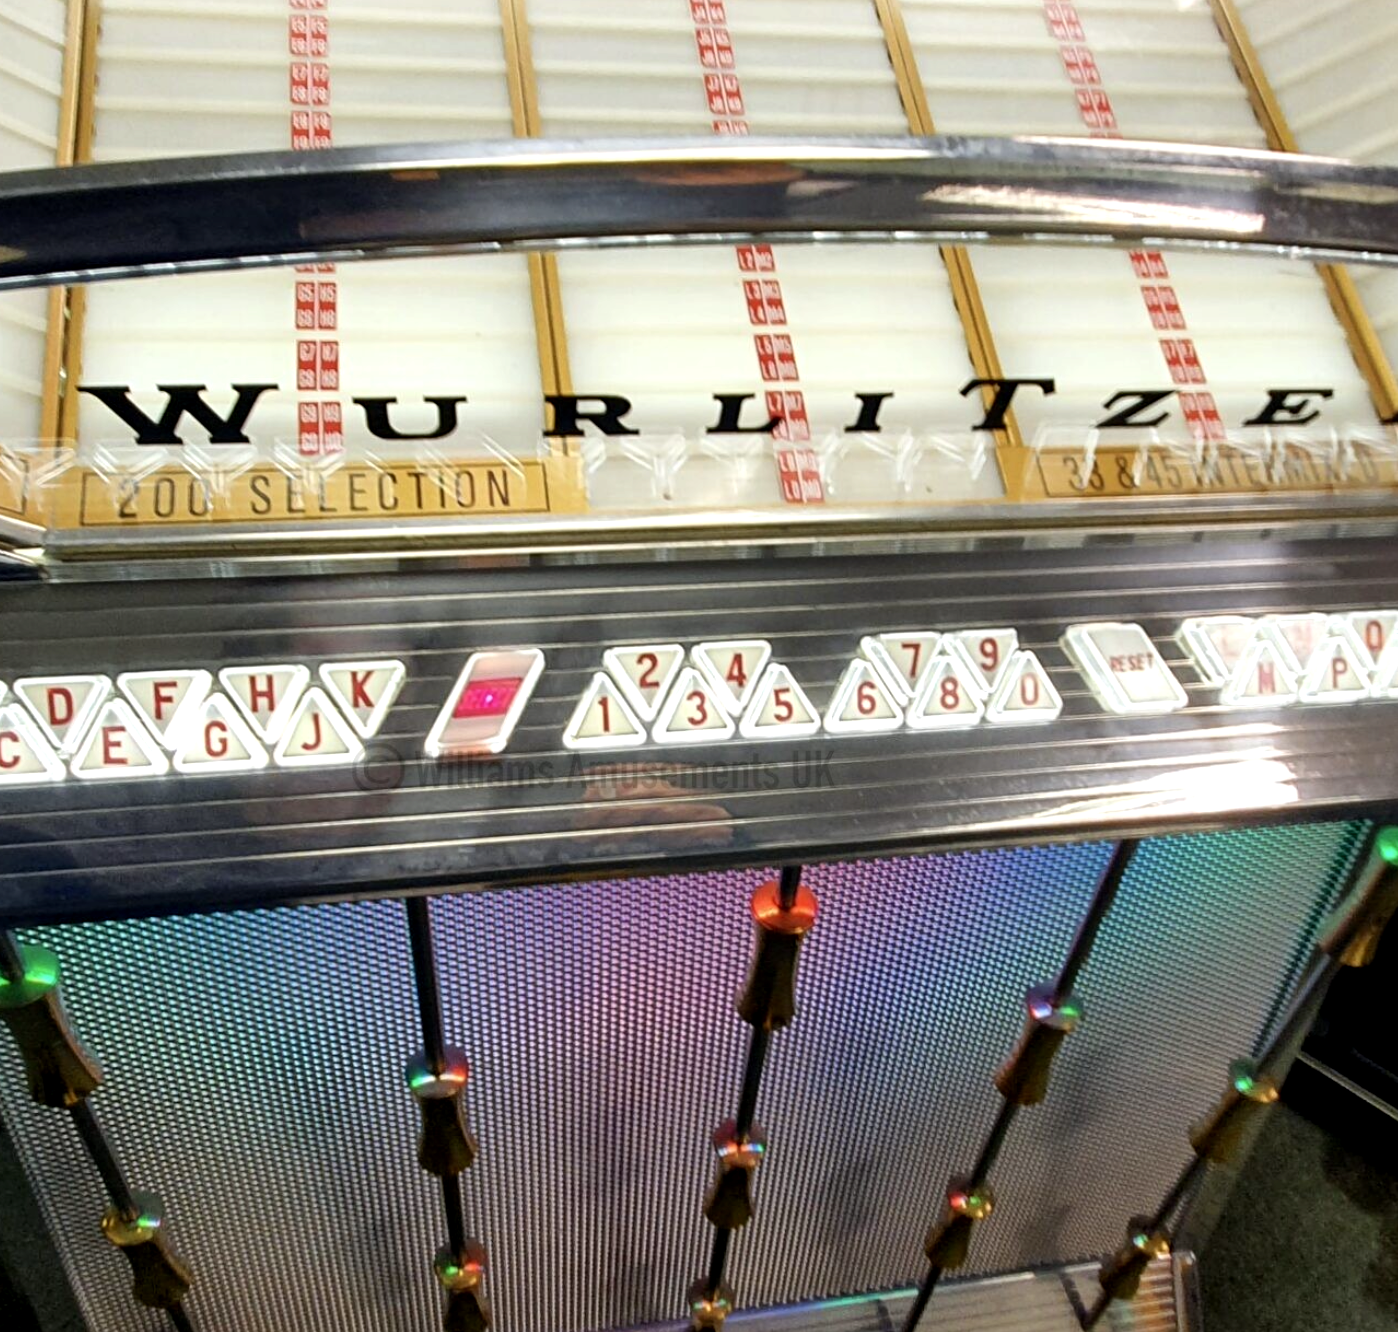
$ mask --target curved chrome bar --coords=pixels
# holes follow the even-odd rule
[[[258,154],[77,167],[0,175],[0,289],[151,275],[365,258],[510,250],[771,240],[915,240],[960,243],[992,239],[1238,249],[1314,259],[1398,264],[1398,169],[1357,167],[1337,160],[1263,152],[1098,140],[931,138],[551,141],[529,140]]]

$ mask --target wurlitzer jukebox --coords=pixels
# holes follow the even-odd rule
[[[611,8],[550,0],[6,0],[0,6],[0,539],[0,1260],[38,1328],[559,1332],[664,1325],[866,1329],[1196,1327],[1196,1256],[1330,979],[1369,958],[1396,899],[1398,756],[1398,380],[1398,184],[1387,5],[1272,0],[639,0]]]

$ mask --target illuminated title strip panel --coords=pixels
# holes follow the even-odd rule
[[[521,255],[358,265],[333,271],[236,273],[97,287],[88,292],[77,384],[129,390],[133,406],[158,423],[169,401],[159,385],[207,385],[209,402],[223,416],[249,405],[245,431],[235,423],[211,448],[208,424],[184,415],[164,457],[121,416],[122,397],[79,393],[79,439],[120,478],[161,464],[175,482],[173,502],[144,480],[116,499],[92,485],[65,510],[65,522],[83,526],[119,517],[152,524],[204,517],[185,475],[240,496],[224,518],[309,520],[323,515],[322,491],[338,483],[306,480],[316,469],[372,465],[354,484],[355,503],[334,505],[338,515],[405,517],[517,509],[525,494],[549,490],[512,471],[498,487],[467,471],[414,483],[412,473],[440,437],[446,462],[487,459],[505,465],[516,450],[535,468],[542,422],[542,395],[528,267]],[[196,153],[503,137],[513,133],[504,27],[496,0],[387,7],[362,0],[298,0],[232,5],[216,0],[104,0],[97,46],[90,154],[97,162]]]
[[[66,5],[60,0],[8,0],[0,5],[0,171],[50,167],[68,160],[69,143],[64,142],[63,117]],[[30,440],[53,435],[57,423],[50,417],[56,404],[56,385],[48,379],[46,361],[53,298],[38,290],[8,293],[0,298],[0,440]],[[0,475],[0,516],[22,516],[18,497],[10,493],[16,480]]]
[[[1141,423],[1169,412],[1155,427],[1165,441],[1210,442],[1249,426],[1294,427],[1318,410],[1312,428],[1375,426],[1375,409],[1317,274],[1308,268],[1232,258],[1137,251],[1128,256],[1066,250],[1049,254],[996,249],[975,255],[981,289],[1007,375],[1042,376],[1052,348],[1056,396],[1027,387],[1014,400],[1025,439],[1049,450],[1039,457],[1040,478],[1051,492],[1078,463],[1055,450],[1081,451],[1085,426],[1106,421],[1134,400],[1106,401],[1125,388],[1162,393],[1153,410],[1140,410],[1104,443],[1142,439]],[[1161,138],[1262,148],[1266,141],[1207,5],[1184,7],[1168,0],[906,0],[903,10],[932,115],[943,133],[1090,135],[1105,138]],[[1109,452],[1073,477],[1086,493],[1122,493],[1135,485]],[[1325,391],[1272,403],[1268,391],[1282,384]],[[1249,219],[1237,218],[1241,236]]]
[[[990,440],[971,437],[976,413],[957,392],[973,375],[945,268],[935,254],[869,246],[822,248],[757,245],[728,250],[670,249],[653,253],[566,253],[558,259],[576,392],[623,394],[635,403],[629,422],[642,437],[604,439],[591,429],[584,442],[592,507],[597,508],[891,503],[911,499],[993,498],[1002,493]],[[621,11],[552,0],[528,0],[542,132],[551,135],[814,133],[905,133],[907,126],[876,9],[865,0],[827,0],[799,7],[773,0],[642,0]],[[749,395],[725,417],[713,394]],[[891,394],[862,412],[856,393]],[[775,440],[755,429],[776,418]]]
[[[1348,158],[1363,164],[1398,165],[1398,124],[1393,115],[1398,79],[1392,55],[1398,36],[1398,8],[1365,0],[1335,0],[1323,6],[1292,0],[1236,0],[1236,9],[1297,148],[1304,152]],[[1398,360],[1398,273],[1355,267],[1349,271],[1361,293],[1390,364]]]

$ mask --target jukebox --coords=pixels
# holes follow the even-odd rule
[[[1370,959],[1398,899],[1398,567],[1398,182],[1387,6],[1363,0],[883,0],[187,0],[3,0],[0,13],[0,999],[0,1262],[35,1328],[72,1330],[575,1332],[636,1328],[1195,1328],[1197,1254],[1331,980]]]

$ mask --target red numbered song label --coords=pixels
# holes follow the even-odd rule
[[[71,755],[99,709],[111,691],[111,682],[103,675],[73,675],[53,677],[32,677],[14,681],[14,692],[30,710],[45,737],[62,758]]]
[[[1104,707],[1120,715],[1165,714],[1185,706],[1188,697],[1142,628],[1135,623],[1106,622],[1071,626],[1063,638],[1063,645]]]
[[[1354,703],[1370,696],[1368,673],[1347,637],[1336,635],[1323,640],[1313,653],[1301,681],[1299,695],[1302,703]]]
[[[607,650],[603,658],[604,664],[621,690],[637,717],[646,722],[653,721],[683,663],[685,650],[678,644],[617,646]]]
[[[63,765],[46,738],[18,703],[0,706],[0,786],[62,781],[66,775]]]
[[[819,715],[804,692],[786,667],[778,663],[770,663],[763,674],[740,723],[739,730],[744,737],[755,738],[807,737],[816,734],[820,728]]]
[[[451,690],[425,742],[425,752],[431,757],[488,755],[504,751],[544,669],[544,654],[537,648],[518,649],[481,651],[471,654]]]
[[[719,691],[693,665],[683,669],[672,691],[660,711],[653,733],[655,741],[687,743],[727,739],[734,734],[734,724],[726,708],[720,701]]]
[[[71,764],[73,775],[81,779],[114,779],[164,775],[169,769],[169,762],[157,741],[146,729],[133,707],[124,699],[112,698],[103,705]]]
[[[908,710],[907,723],[914,730],[958,729],[976,725],[983,717],[985,708],[981,680],[959,654],[942,654],[935,658]]]
[[[1373,610],[1354,612],[1333,616],[1331,621],[1333,630],[1346,634],[1364,662],[1371,668],[1376,667],[1393,637],[1393,632],[1398,623],[1398,610]]]
[[[563,744],[568,748],[578,750],[595,750],[630,748],[644,743],[646,739],[644,727],[617,684],[608,674],[600,672],[595,674],[576,707],[563,735]]]
[[[117,687],[134,708],[144,724],[167,750],[175,750],[181,738],[183,730],[212,686],[212,677],[208,671],[196,669],[124,673],[117,677]]]
[[[352,763],[363,755],[363,746],[358,735],[332,704],[323,689],[313,686],[303,693],[282,736],[273,753],[273,760],[280,767],[321,767]]]
[[[1260,632],[1270,637],[1279,648],[1282,656],[1293,671],[1300,672],[1306,671],[1318,649],[1331,635],[1329,616],[1318,612],[1297,614],[1264,616],[1260,622]]]
[[[865,637],[861,642],[861,650],[883,676],[901,703],[906,703],[914,696],[930,668],[942,637],[939,633],[928,631],[907,631]]]
[[[958,656],[970,670],[983,695],[989,695],[1002,678],[1011,656],[1018,646],[1018,632],[1012,628],[984,628],[958,631],[945,637],[944,646],[949,654]]]
[[[281,738],[300,697],[310,680],[309,670],[303,665],[278,664],[231,667],[219,670],[219,681],[237,705],[259,739],[272,744]]]
[[[736,718],[744,711],[771,656],[771,646],[762,639],[699,643],[692,651],[693,661],[717,693],[731,715]]]
[[[224,694],[212,693],[202,701],[190,722],[173,757],[173,764],[177,772],[192,774],[252,771],[267,767],[269,756],[236,706]]]
[[[986,708],[986,721],[997,724],[1017,724],[1054,720],[1062,711],[1062,700],[1046,671],[1034,653],[1027,651],[1016,651],[1012,656]]]
[[[345,713],[358,735],[366,740],[376,735],[402,687],[406,674],[404,664],[399,660],[379,660],[324,663],[319,668],[319,676],[326,691]]]
[[[1232,680],[1243,657],[1257,636],[1258,621],[1250,617],[1221,615],[1186,619],[1177,634],[1177,640],[1188,654],[1205,683],[1222,685]]]
[[[1273,641],[1265,637],[1256,639],[1244,652],[1221,691],[1219,701],[1226,706],[1244,706],[1252,708],[1272,708],[1288,706],[1298,699],[1298,679]]]
[[[904,723],[904,712],[894,697],[893,691],[868,660],[861,657],[850,662],[840,680],[825,716],[825,729],[832,734],[883,732],[898,730]]]

